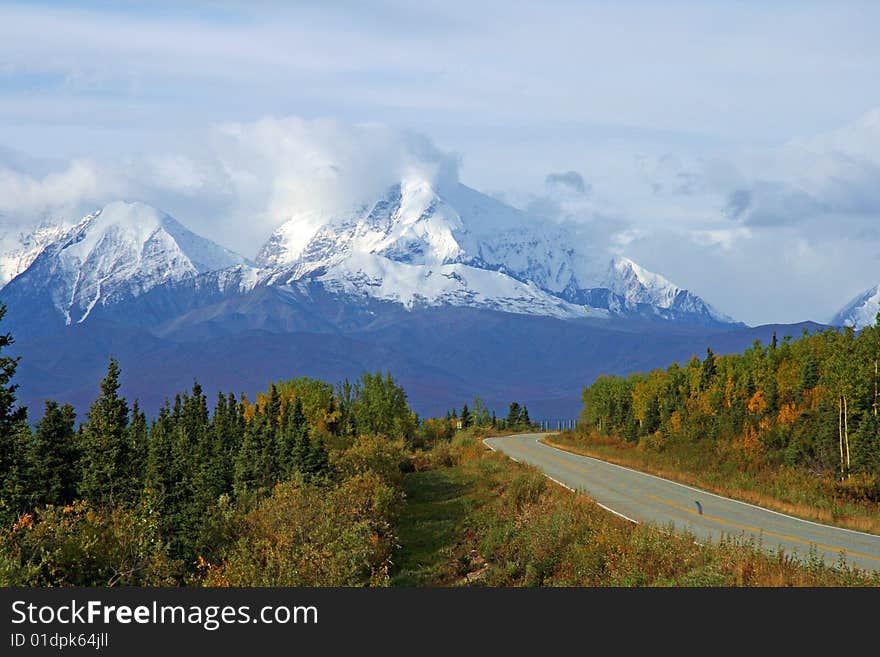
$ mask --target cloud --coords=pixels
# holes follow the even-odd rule
[[[780,147],[730,155],[733,168],[748,172],[749,178],[742,176],[726,192],[722,214],[729,219],[752,226],[775,226],[803,224],[816,220],[835,223],[837,231],[843,230],[854,236],[864,229],[865,222],[874,222],[880,214],[880,110],[873,110],[852,123],[836,130],[811,137],[793,140]],[[824,235],[824,231],[806,233],[807,238]]]
[[[249,209],[256,213],[264,229],[270,229],[290,218],[295,213],[309,210],[329,213],[342,212],[377,199],[393,184],[409,178],[428,180],[441,189],[458,181],[458,157],[440,150],[429,140],[423,136],[377,124],[348,125],[333,120],[306,120],[295,117],[267,118],[251,123],[231,123],[220,126],[212,136],[212,149],[236,195],[240,212]]]
[[[110,193],[122,191],[115,176],[102,174],[99,166],[87,160],[75,160],[62,168],[42,175],[33,175],[9,165],[0,164],[0,212],[7,227],[24,228],[40,221],[53,220],[73,220],[71,213],[76,213],[86,205],[98,203]]]
[[[190,152],[152,153],[105,160],[78,160],[57,164],[49,172],[28,166],[29,160],[8,150],[0,151],[0,214],[5,225],[23,229],[43,221],[73,221],[113,200],[141,200],[167,211],[195,231],[247,255],[253,255],[272,230],[298,212],[311,211],[333,214],[375,201],[393,184],[412,177],[430,181],[440,189],[458,182],[459,156],[440,150],[427,137],[377,124],[350,125],[330,120],[307,120],[296,117],[271,117],[248,123],[226,123],[210,129]]]
[[[581,174],[575,171],[570,170],[568,171],[548,174],[545,179],[545,186],[549,188],[566,188],[577,193],[582,195],[587,194],[591,191],[591,186],[587,184]]]

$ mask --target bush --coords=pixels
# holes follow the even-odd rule
[[[0,586],[159,586],[176,584],[181,565],[168,559],[166,547],[157,539],[156,525],[134,511],[119,509],[98,512],[82,501],[66,507],[48,506],[20,517],[11,530],[0,537]]]
[[[277,485],[271,496],[246,516],[241,536],[222,564],[208,567],[205,582],[208,586],[350,586],[387,585],[392,553],[396,546],[393,524],[402,495],[374,472],[354,476],[330,491],[292,481]]]
[[[377,474],[386,481],[398,486],[402,481],[402,468],[408,460],[405,445],[403,439],[390,439],[380,435],[362,435],[347,449],[334,453],[332,457],[332,464],[335,470],[345,479],[358,475],[372,472]]]

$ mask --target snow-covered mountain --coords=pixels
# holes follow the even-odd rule
[[[880,284],[859,295],[840,310],[831,321],[832,326],[849,326],[858,329],[875,324],[877,314],[880,310]]]
[[[257,328],[261,323],[295,325],[291,313],[309,313],[309,307],[347,306],[333,316],[368,317],[391,304],[407,312],[420,308],[463,307],[561,319],[645,318],[711,326],[734,322],[695,295],[624,257],[610,257],[575,227],[543,221],[458,183],[442,192],[426,180],[415,179],[391,186],[380,200],[336,214],[301,212],[279,227],[260,250],[254,267],[242,257],[192,233],[170,216],[142,203],[111,203],[73,226],[42,230],[31,239],[10,270],[18,275],[2,289],[2,295],[43,324],[77,324],[93,315],[96,308],[113,321],[181,327],[191,319],[222,325],[224,314],[235,313],[235,322],[252,311],[248,324]]]
[[[46,246],[56,240],[71,227],[66,224],[42,224],[31,233],[10,233],[0,236],[0,289],[18,275],[26,270],[40,254]]]
[[[46,303],[59,313],[66,324],[83,322],[97,307],[109,305],[140,295],[158,286],[245,263],[244,258],[191,232],[171,216],[142,203],[114,202],[85,217],[73,227],[40,233],[43,237],[27,255],[36,254],[26,268],[3,288],[3,297],[40,305],[40,314],[47,312]]]
[[[471,305],[528,314],[574,317],[636,316],[722,325],[733,321],[690,292],[622,257],[609,258],[595,255],[600,250],[575,228],[541,220],[460,184],[440,192],[425,180],[411,180],[395,185],[377,202],[334,215],[311,212],[296,215],[277,229],[260,251],[256,262],[269,271],[284,271],[283,275],[272,274],[275,280],[319,280],[328,288],[348,294],[398,301],[408,307],[420,303],[431,305]]]

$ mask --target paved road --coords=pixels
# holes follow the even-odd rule
[[[583,491],[603,507],[632,521],[647,522],[692,532],[698,540],[719,540],[722,535],[753,536],[767,549],[775,551],[779,545],[788,553],[807,558],[812,547],[829,563],[837,562],[843,552],[848,563],[864,569],[880,570],[880,536],[833,527],[795,518],[759,507],[720,496],[593,458],[574,454],[542,444],[538,440],[548,434],[529,434],[485,439],[486,445],[519,461],[536,466],[552,479],[572,489]]]

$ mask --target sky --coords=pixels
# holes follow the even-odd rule
[[[41,220],[71,219],[114,199],[148,201],[171,213],[195,231],[251,257],[273,228],[294,212],[360,200],[401,176],[415,174],[463,183],[552,220],[598,225],[595,238],[607,252],[623,254],[698,294],[723,311],[747,323],[826,321],[851,298],[880,281],[880,44],[880,3],[740,2],[394,2],[54,2],[0,2],[0,234],[21,231]]]

